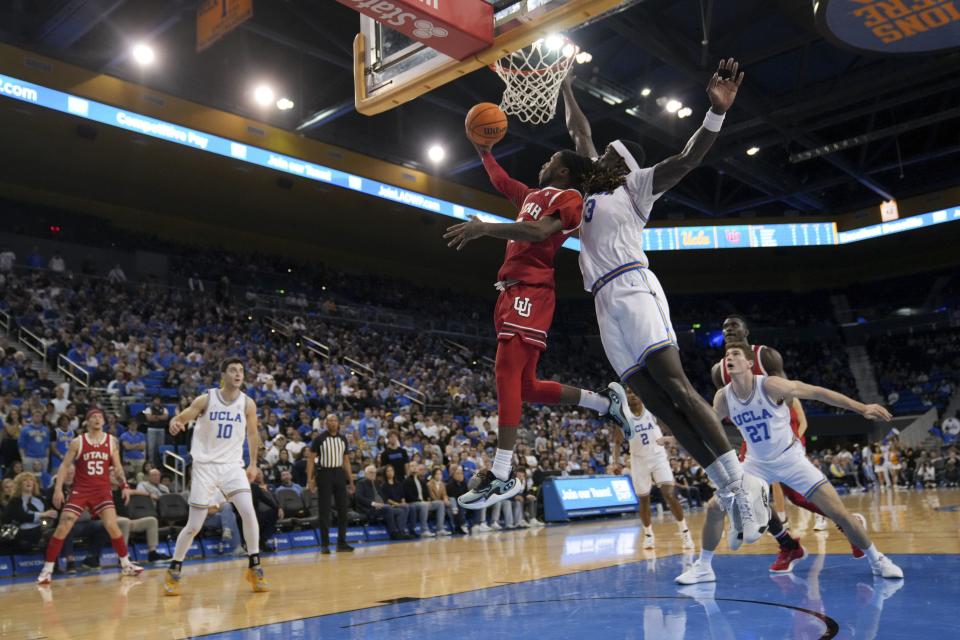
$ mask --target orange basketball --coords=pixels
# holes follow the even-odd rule
[[[468,137],[476,144],[485,146],[494,144],[502,140],[506,133],[508,128],[507,118],[503,111],[496,104],[490,103],[479,103],[470,109],[466,117],[465,125]]]

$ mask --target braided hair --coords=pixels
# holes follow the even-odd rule
[[[598,162],[594,162],[593,170],[584,179],[584,193],[587,194],[611,192],[625,184],[629,169],[625,170],[619,163],[613,168],[605,168],[600,166]],[[645,160],[645,151],[639,143],[622,139],[621,142],[636,162],[638,166],[643,167]]]

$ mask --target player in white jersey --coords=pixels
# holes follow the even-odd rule
[[[634,393],[628,391],[627,395],[629,406],[633,414],[632,436],[629,441],[630,459],[630,473],[635,491],[639,499],[639,513],[644,531],[644,549],[655,549],[655,538],[652,526],[651,495],[652,484],[656,484],[676,520],[681,539],[682,549],[692,551],[695,547],[686,522],[681,504],[676,496],[675,481],[666,448],[657,442],[663,438],[663,434],[655,416],[648,410]],[[614,452],[619,457],[622,434],[618,429],[614,434]]]
[[[222,386],[197,397],[188,408],[173,417],[170,423],[170,433],[174,435],[186,429],[188,424],[195,421],[191,447],[192,469],[188,522],[178,536],[172,562],[166,574],[164,586],[167,595],[180,595],[182,563],[191,544],[202,528],[210,507],[217,505],[216,496],[222,493],[233,504],[241,518],[249,560],[246,578],[256,592],[268,591],[259,556],[259,527],[250,487],[257,474],[256,456],[259,449],[259,438],[256,405],[241,389],[244,382],[244,366],[239,358],[229,358],[221,364]],[[249,445],[250,463],[244,470],[243,451],[245,441]]]
[[[585,192],[581,239],[580,264],[586,290],[593,294],[603,346],[609,361],[625,383],[639,395],[654,414],[669,424],[675,438],[707,472],[726,504],[735,508],[745,542],[752,543],[760,538],[768,522],[767,486],[744,474],[737,456],[729,442],[719,419],[689,381],[683,369],[664,291],[650,267],[642,246],[642,234],[656,200],[699,164],[717,138],[726,112],[731,107],[744,77],[736,60],[723,60],[706,87],[711,106],[702,124],[681,152],[649,168],[641,168],[644,158],[642,147],[629,141],[617,140],[609,144],[584,182]],[[568,128],[579,152],[594,158],[598,155],[591,139],[589,124],[577,105],[569,82],[564,89]]]
[[[789,408],[794,399],[816,400],[837,407],[853,411],[870,420],[891,421],[891,414],[881,405],[861,403],[835,391],[797,381],[752,373],[754,352],[744,343],[730,343],[725,346],[725,364],[733,380],[715,394],[714,407],[719,416],[732,419],[748,446],[743,470],[767,483],[782,482],[802,494],[840,526],[850,543],[864,550],[874,575],[892,579],[903,578],[902,570],[877,550],[865,531],[861,522],[844,507],[836,491],[821,471],[809,461],[791,429]],[[722,535],[724,511],[716,501],[711,500],[703,530],[701,556],[691,568],[676,578],[676,583],[687,584],[716,581],[711,559]],[[735,548],[739,542],[733,538],[728,538],[728,544]]]

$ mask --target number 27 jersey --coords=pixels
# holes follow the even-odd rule
[[[745,399],[740,399],[734,390],[732,382],[723,388],[731,420],[741,433],[747,448],[747,454],[749,458],[767,461],[776,460],[785,450],[791,446],[795,437],[790,425],[790,408],[783,403],[777,404],[768,395],[764,389],[765,375],[754,375],[754,383],[750,395]]]
[[[221,464],[243,464],[243,450],[246,434],[246,405],[247,397],[242,391],[232,403],[225,402],[219,389],[209,389],[207,407],[196,421],[190,451],[193,462]]]

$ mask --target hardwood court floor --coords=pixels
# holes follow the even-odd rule
[[[16,581],[0,584],[0,638],[41,639],[183,638],[234,630],[247,630],[231,637],[315,637],[296,622],[281,626],[287,630],[278,635],[257,631],[273,624],[372,608],[415,600],[488,589],[610,567],[641,580],[641,566],[665,574],[648,581],[657,594],[649,598],[677,598],[670,581],[680,569],[679,542],[672,516],[655,520],[657,552],[643,551],[639,522],[635,517],[593,521],[578,524],[393,544],[358,545],[355,553],[325,556],[314,551],[267,556],[263,562],[272,591],[255,595],[243,579],[245,560],[186,563],[181,597],[162,596],[162,570],[149,570],[137,579],[121,579],[116,572],[56,580],[50,588],[40,589],[30,582]],[[960,554],[960,490],[859,494],[843,498],[849,509],[865,514],[875,543],[886,554]],[[848,564],[849,546],[836,528],[816,534],[812,531],[813,517],[790,506],[791,528],[812,554],[834,559],[840,568],[835,575],[856,573],[856,578],[869,582],[869,567],[864,563]],[[769,537],[721,560],[727,574],[750,572],[766,580],[766,567],[777,548]],[[583,581],[593,580],[592,589],[603,590],[603,571],[579,575],[568,589],[582,589]],[[923,573],[936,573],[939,560],[927,558],[926,568],[907,575],[906,584],[931,578]],[[698,547],[702,510],[687,516]],[[740,571],[735,556],[766,554],[771,558],[743,559]],[[370,628],[344,637],[380,637]],[[479,627],[488,617],[479,616],[474,622]],[[723,542],[719,554],[727,553]]]

